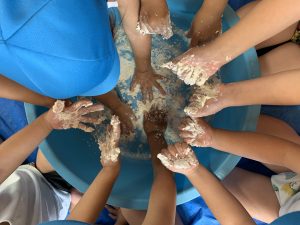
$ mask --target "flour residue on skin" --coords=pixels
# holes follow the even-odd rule
[[[169,62],[167,63],[162,65],[162,68],[166,68],[172,70],[173,73],[177,74],[178,78],[182,80],[188,85],[193,85],[195,84],[199,86],[203,85],[206,82],[207,78],[205,70],[201,69],[203,68],[199,66],[192,66],[187,64],[181,63],[180,62],[176,64],[172,63],[173,62]]]
[[[170,16],[168,16],[167,20],[169,21],[168,26],[164,25],[161,25],[161,27],[158,27],[152,28],[148,25],[143,24],[142,22],[138,22],[136,27],[136,31],[141,34],[144,35],[148,35],[158,34],[162,35],[163,39],[166,40],[172,37],[173,36],[173,32],[171,23]]]
[[[121,152],[119,146],[118,148],[118,143],[120,135],[120,121],[118,117],[116,116],[112,116],[110,124],[111,125],[111,129],[107,131],[106,135],[103,137],[98,139],[98,142],[99,148],[101,152],[101,160],[105,162],[116,162],[118,159],[120,152]]]
[[[184,110],[187,115],[191,115],[195,114],[198,110],[204,107],[207,101],[211,99],[215,99],[219,96],[220,92],[219,88],[220,80],[215,77],[213,77],[207,82],[203,85],[199,87],[195,87],[194,92],[191,98],[190,99],[190,103]]]
[[[122,27],[118,27],[115,31],[115,38],[116,44],[120,58],[121,74],[116,90],[123,100],[125,102],[130,105],[137,119],[137,120],[133,122],[135,133],[128,137],[124,136],[121,137],[120,142],[121,154],[126,157],[142,160],[151,158],[150,150],[143,127],[143,121],[144,111],[148,112],[153,104],[157,104],[168,111],[168,126],[165,134],[165,138],[168,143],[172,144],[181,140],[178,133],[178,128],[180,124],[180,118],[184,118],[185,114],[183,108],[187,105],[190,94],[190,89],[169,70],[160,67],[161,64],[167,62],[187,49],[188,45],[188,39],[184,36],[184,31],[176,28],[174,30],[174,36],[171,41],[161,41],[161,37],[153,36],[152,59],[152,66],[156,73],[163,75],[165,79],[160,83],[161,85],[167,93],[167,95],[163,96],[154,88],[153,94],[154,98],[152,102],[143,103],[140,88],[135,88],[133,92],[129,91],[131,82],[135,69],[135,65],[130,44]],[[104,130],[99,125],[95,136],[98,136]],[[109,111],[101,114],[105,115],[104,120],[108,121],[110,112]]]
[[[61,123],[62,129],[77,128],[79,128],[85,131],[86,132],[93,132],[94,130],[94,128],[81,125],[81,117],[79,114],[79,107],[77,110],[73,111],[64,111],[65,109],[65,101],[59,100],[57,100],[54,105],[53,104],[52,110],[54,113],[57,120]],[[87,102],[87,103],[80,105],[83,107],[88,107],[94,104],[91,102]],[[95,124],[100,124],[102,120],[98,120]]]
[[[162,154],[161,153],[157,155],[157,158],[161,160],[161,162],[165,167],[169,168],[173,168],[179,170],[185,170],[190,169],[198,165],[199,163],[190,147],[187,147],[184,152],[185,153],[177,154],[174,156],[167,157],[166,155]]]
[[[194,139],[197,138],[198,135],[200,135],[204,134],[204,131],[202,127],[198,125],[198,123],[196,121],[192,120],[190,120],[182,130],[191,132],[193,136]]]
[[[212,73],[216,72],[218,69],[220,64],[219,62],[214,60],[210,60],[207,62],[198,57],[196,59],[195,55],[188,55],[190,56],[186,56],[179,61],[175,63],[171,61],[161,65],[161,67],[171,70],[173,73],[177,75],[179,79],[183,80],[187,85],[195,85],[200,86],[204,85],[207,80],[208,80]]]

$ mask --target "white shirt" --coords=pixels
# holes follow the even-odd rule
[[[272,176],[271,180],[272,182],[273,188],[275,192],[279,202],[280,206],[279,216],[282,216],[292,212],[299,211],[300,211],[300,175],[292,172],[285,172],[287,173],[283,173],[276,175]]]
[[[42,222],[56,220],[64,220],[67,215],[71,200],[70,194],[66,192],[54,189],[54,188],[43,176],[37,169],[29,165],[20,166],[20,167],[3,182],[0,186],[0,222],[7,222],[11,225],[36,225]]]

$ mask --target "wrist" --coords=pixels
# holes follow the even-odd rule
[[[204,169],[205,171],[205,167],[203,165],[199,164],[198,165],[187,173],[185,175],[189,180],[193,180],[194,178],[198,179],[197,178],[203,171]]]
[[[49,131],[52,131],[54,128],[51,122],[52,119],[51,118],[55,116],[50,114],[54,114],[53,113],[51,108],[50,110],[47,110],[49,111],[40,116],[41,122],[42,120],[42,126]]]
[[[118,165],[114,166],[107,166],[103,167],[101,171],[111,177],[117,177],[119,175],[120,171],[120,166],[116,166]]]
[[[142,63],[136,64],[135,71],[136,72],[140,73],[144,73],[148,72],[152,70],[152,64],[151,66],[150,60],[146,60],[145,59],[144,63]],[[150,61],[148,62],[146,61]]]

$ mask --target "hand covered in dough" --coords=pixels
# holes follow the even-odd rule
[[[53,106],[48,112],[46,117],[50,125],[55,129],[61,129],[78,128],[86,132],[90,132],[94,131],[94,128],[87,126],[86,123],[95,124],[101,124],[101,119],[88,116],[89,113],[101,111],[105,108],[100,104],[94,104],[89,100],[81,100],[68,106],[65,106],[65,101],[57,100]]]
[[[143,122],[144,130],[147,136],[148,136],[151,134],[164,134],[167,128],[167,113],[165,110],[159,109],[160,108],[156,105],[153,105],[150,110],[149,112],[144,112],[144,118]]]
[[[170,16],[167,4],[165,0],[156,0],[152,1],[146,0],[142,0],[141,3],[140,13],[139,20],[136,30],[142,34],[157,34],[162,35],[164,39],[168,39],[173,35],[171,23]]]
[[[190,146],[189,146],[185,143],[177,143],[173,145],[169,145],[167,149],[163,149],[161,153],[157,156],[161,161],[164,166],[168,169],[174,172],[179,173],[186,175],[187,175],[193,172],[199,165],[199,164],[198,160]]]
[[[213,130],[208,123],[206,123],[203,119],[199,118],[198,119],[194,118],[194,119],[189,118],[185,118],[181,123],[180,127],[179,125],[180,136],[185,142],[192,146],[199,147],[206,147],[211,146],[213,137]]]
[[[183,54],[172,61],[162,65],[163,68],[169,69],[188,85],[196,85],[201,86],[213,75],[219,70],[221,66],[225,64],[226,59],[218,53],[218,49],[214,49],[210,46],[206,45],[205,46],[197,47],[192,48]]]
[[[224,108],[224,105],[222,99],[223,93],[223,89],[224,85],[222,84],[211,84],[207,81],[203,86],[197,87],[195,88],[193,93],[190,99],[189,100],[189,105],[185,107],[184,112],[189,116],[195,118],[206,116],[214,114]]]
[[[106,132],[104,136],[98,140],[98,144],[101,152],[101,163],[103,167],[113,167],[119,164],[119,156],[120,152],[119,143],[121,131],[119,118],[116,116],[112,116],[110,124],[107,128]]]

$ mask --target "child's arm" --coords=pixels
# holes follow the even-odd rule
[[[231,92],[232,97],[229,99],[228,106],[233,106],[254,105],[258,104],[275,105],[296,105],[300,104],[300,89],[298,84],[300,83],[300,70],[290,70],[275,74],[271,76],[266,76],[259,78],[251,80],[228,84],[228,92]]]
[[[69,124],[65,123],[64,119],[58,117],[52,109],[42,115],[33,122],[23,129],[4,142],[0,146],[0,184],[18,168],[22,163],[32,152],[39,144],[44,138],[46,138],[53,129],[64,129],[71,128],[73,124]],[[86,105],[90,105],[92,103],[86,100],[82,100],[64,109],[63,112],[67,113],[70,112],[68,115],[71,120],[76,119],[75,117],[84,115],[90,112],[95,110],[99,111],[103,109],[103,106],[96,105],[85,108]],[[93,118],[85,117],[84,122],[88,122],[86,120],[90,123],[97,122],[97,119]],[[85,110],[85,112],[78,111],[77,115],[73,117],[72,113],[77,112],[77,110]]]
[[[117,166],[115,167],[104,167],[99,173],[79,202],[75,207],[70,214],[67,219],[72,220],[93,224],[95,223],[98,217],[100,212],[104,207],[119,173],[119,167]]]
[[[114,89],[111,91],[105,94],[98,96],[95,97],[96,101],[97,100],[110,109],[113,113],[114,114],[118,116],[121,121],[122,132],[126,134],[133,133],[134,131],[133,121],[137,119],[136,118],[130,106],[123,102],[121,100]]]
[[[1,75],[0,76],[0,97],[14,100],[21,101],[37,105],[44,106],[49,108],[54,104],[55,100],[51,98],[38,94],[11,80]]]
[[[157,156],[161,151],[162,149],[168,147],[164,137],[164,134],[167,127],[167,116],[165,110],[160,110],[154,106],[153,106],[148,113],[145,113],[144,118],[144,128],[151,151],[152,163],[153,171],[154,175],[154,179],[151,191],[150,196],[147,213],[143,223],[143,225],[161,224],[168,225],[174,225],[175,221],[176,209],[176,185],[173,177],[173,173],[165,168],[157,157]]]
[[[212,128],[202,119],[186,119],[180,128],[181,130],[181,136],[189,145],[201,147],[208,146],[223,151],[269,164],[285,167],[297,173],[300,173],[300,166],[299,162],[300,154],[300,145],[274,136],[251,132],[235,132]],[[197,127],[193,132],[188,127],[192,126]]]
[[[194,18],[192,25],[189,31],[187,36],[191,39],[190,47],[194,47],[198,45],[203,44],[210,41],[221,34],[222,30],[222,17],[224,9],[227,4],[228,0],[205,0]]]
[[[185,143],[177,143],[174,145],[168,146],[168,149],[163,150],[162,155],[163,160],[162,161],[165,166],[172,171],[175,172],[184,174],[198,191],[204,199],[210,209],[219,222],[223,225],[254,225],[255,223],[247,212],[234,196],[230,194],[217,178],[210,173],[206,168],[200,165],[192,149]],[[176,163],[177,159],[181,163],[185,160],[184,169],[182,165],[180,167]]]
[[[151,62],[151,35],[142,35],[136,31],[136,27],[138,20],[138,15],[140,7],[140,2],[136,0],[120,0],[118,1],[120,13],[122,17],[122,23],[131,45],[133,52],[135,60],[135,71],[131,85],[131,91],[133,91],[137,85],[139,85],[143,96],[144,101],[152,101],[153,97],[152,88],[154,87],[158,89],[164,96],[165,92],[161,86],[158,81],[163,77],[160,75],[156,74],[152,67]]]
[[[147,32],[162,35],[164,39],[168,39],[169,38],[173,35],[168,6],[166,0],[141,0],[141,5],[139,13],[139,22],[142,29]]]
[[[296,70],[290,70],[250,80],[243,81],[226,84],[223,84],[215,88],[218,93],[216,97],[205,102],[203,107],[197,103],[198,99],[196,96],[190,99],[190,106],[193,106],[193,111],[188,115],[192,117],[202,117],[214,114],[225,108],[234,106],[257,105],[261,104],[268,105],[300,105],[300,91],[299,87],[300,79],[300,69]]]
[[[119,174],[120,168],[119,155],[120,151],[118,147],[119,143],[120,135],[120,122],[117,117],[113,116],[111,123],[107,129],[106,135],[103,139],[99,140],[101,152],[101,163],[103,167],[88,189],[79,202],[71,212],[67,219],[70,220],[74,220],[94,224],[98,216],[100,211],[104,208],[108,198],[110,194],[114,184]]]
[[[215,46],[220,47],[220,51],[224,52],[233,59],[251,47],[255,46],[265,40],[273,36],[286,28],[300,19],[300,2],[297,0],[288,0],[284,1],[280,0],[263,0],[236,25],[218,39],[216,39]]]
[[[175,59],[172,66],[173,68],[175,64],[175,72],[180,78],[186,82],[190,82],[191,85],[195,84],[199,79],[205,80],[214,74],[222,66],[235,58],[248,49],[275,35],[289,26],[297,22],[300,18],[300,1],[296,0],[288,0],[284,1],[280,0],[263,0],[250,12],[244,17],[234,26],[219,37],[204,46],[193,48]],[[176,69],[176,66],[191,68],[186,71]],[[196,81],[191,83],[191,78]]]

